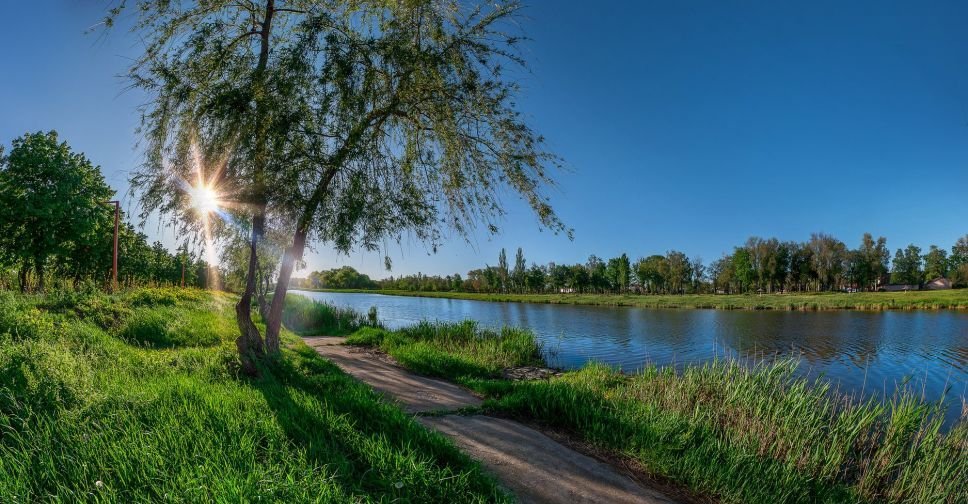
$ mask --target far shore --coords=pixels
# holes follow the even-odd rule
[[[457,299],[496,302],[615,306],[650,308],[754,310],[785,310],[808,311],[833,310],[940,310],[945,309],[968,310],[968,289],[927,291],[836,293],[732,294],[696,294],[674,295],[622,294],[518,294],[414,291],[369,289],[327,289],[293,288],[293,290],[324,292],[377,294],[401,296]]]

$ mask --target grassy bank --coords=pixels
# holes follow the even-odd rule
[[[839,293],[812,293],[727,295],[715,294],[664,295],[574,294],[506,294],[451,292],[420,292],[393,290],[337,290],[332,292],[373,293],[389,295],[474,300],[480,301],[640,307],[644,308],[786,310],[902,310],[925,309],[968,309],[968,288],[955,290],[938,291]]]
[[[964,418],[946,433],[941,430],[943,418],[936,406],[922,402],[913,394],[902,394],[888,402],[855,402],[830,393],[828,383],[795,378],[793,362],[778,362],[751,369],[730,361],[688,368],[680,374],[670,369],[651,368],[630,376],[597,364],[550,380],[512,382],[500,379],[500,369],[535,363],[535,340],[528,332],[506,329],[500,333],[480,330],[472,324],[421,324],[395,333],[367,328],[348,339],[351,344],[377,345],[402,364],[421,373],[440,376],[463,384],[486,396],[485,409],[539,423],[563,431],[633,461],[659,479],[670,480],[693,491],[729,502],[773,503],[780,502],[879,502],[960,503],[968,493],[968,422]]]
[[[340,336],[350,334],[368,323],[368,319],[360,314],[353,310],[334,306],[297,295],[291,295],[286,297],[282,318],[284,327],[297,334],[305,336],[316,335]]]
[[[258,380],[237,376],[233,339],[237,336],[230,296],[193,290],[149,289],[108,296],[95,293],[63,293],[40,297],[0,293],[0,500],[7,502],[59,501],[64,502],[231,502],[252,501],[293,502],[420,501],[424,502],[503,501],[505,497],[475,464],[441,437],[430,432],[301,343],[292,333],[284,332],[285,350],[280,358],[266,363]]]

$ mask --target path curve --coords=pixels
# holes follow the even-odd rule
[[[657,491],[643,487],[631,478],[616,471],[613,467],[565,446],[532,428],[511,420],[478,415],[420,416],[420,422],[448,437],[469,455],[478,460],[522,503],[629,503],[668,504],[676,502]],[[320,354],[338,365],[346,372],[383,393],[409,413],[452,411],[463,407],[480,406],[481,400],[461,387],[445,381],[416,375],[363,349],[343,345],[345,338],[317,337],[303,340]]]

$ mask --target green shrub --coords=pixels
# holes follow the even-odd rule
[[[389,334],[385,329],[373,327],[363,327],[351,335],[346,340],[347,344],[363,346],[379,346]]]

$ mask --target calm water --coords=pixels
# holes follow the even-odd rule
[[[677,310],[491,302],[324,292],[299,292],[305,296],[364,312],[376,305],[380,320],[392,329],[426,319],[446,321],[475,320],[486,326],[512,325],[531,329],[544,345],[549,362],[564,368],[577,368],[590,361],[606,362],[630,372],[647,364],[676,365],[704,362],[726,354],[737,356],[793,356],[801,360],[799,372],[812,376],[822,374],[848,393],[880,396],[892,393],[897,386],[906,382],[932,400],[939,399],[948,387],[949,419],[954,419],[961,410],[961,398],[968,395],[968,312],[948,311],[877,312],[838,311],[822,312]]]

